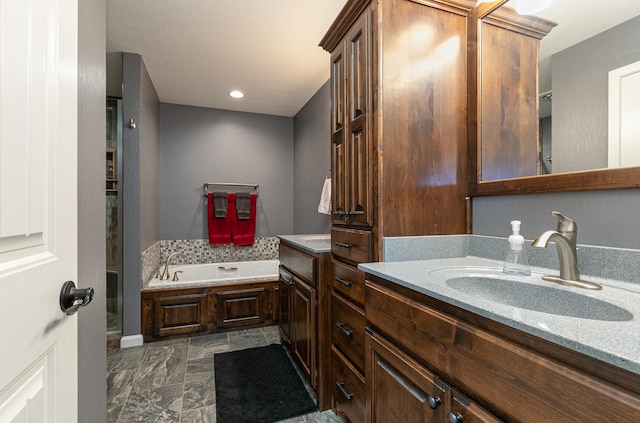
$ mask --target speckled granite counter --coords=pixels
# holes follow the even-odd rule
[[[537,267],[538,261],[547,263],[557,254],[554,247],[537,250],[550,257],[536,261],[535,253],[529,255],[533,273],[532,277],[513,276],[513,284],[526,283],[535,287],[542,295],[529,298],[530,307],[516,307],[507,305],[511,300],[505,296],[519,293],[517,287],[504,293],[502,299],[499,293],[493,298],[468,292],[462,292],[446,282],[446,271],[436,270],[464,266],[471,273],[480,271],[484,276],[502,278],[502,260],[469,255],[469,243],[485,244],[472,252],[481,255],[485,246],[488,254],[503,256],[506,240],[502,238],[467,236],[447,237],[417,237],[404,239],[411,246],[403,245],[402,239],[385,240],[385,244],[395,245],[396,255],[387,249],[384,256],[397,261],[360,264],[359,269],[437,299],[617,366],[640,374],[640,284],[635,280],[617,280],[606,274],[606,268],[611,267],[616,275],[633,274],[633,279],[639,278],[635,268],[638,264],[640,251],[580,246],[585,265],[579,268],[600,269],[590,274],[583,271],[583,279],[603,285],[602,291],[593,291],[561,285],[541,280],[542,274],[558,274],[557,265],[546,267]],[[545,307],[536,306],[536,302],[543,301],[548,289],[551,296],[560,294],[576,303],[567,304],[567,308],[584,308],[579,317],[568,317],[566,311],[558,310],[557,314],[542,311]],[[411,260],[401,261],[403,255],[397,252],[406,249]],[[598,304],[607,306],[598,310],[588,308]],[[608,307],[621,313],[607,314]],[[585,263],[589,259],[597,259],[599,263]],[[421,255],[428,259],[418,259]]]
[[[327,253],[331,251],[331,242],[329,234],[308,234],[304,235],[279,235],[280,240],[284,240],[312,253]]]

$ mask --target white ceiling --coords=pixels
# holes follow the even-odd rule
[[[107,0],[107,52],[129,52],[141,54],[161,102],[285,116],[294,116],[329,78],[329,54],[317,45],[347,0]],[[640,8],[640,0],[553,0],[552,5],[538,15],[559,23],[541,43],[541,59],[611,27],[638,15]],[[227,94],[235,89],[242,90],[246,96],[238,101]],[[588,19],[589,24],[582,23],[577,19]]]
[[[347,0],[107,0],[107,52],[128,52],[141,54],[161,102],[293,117],[329,78],[329,55],[318,44]],[[238,100],[229,97],[228,93],[235,89],[243,91],[246,97]]]

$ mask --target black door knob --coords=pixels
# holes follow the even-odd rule
[[[94,295],[94,289],[92,288],[77,289],[73,281],[66,281],[61,288],[60,299],[60,306],[62,311],[68,316],[75,314],[80,308],[85,306],[90,303]]]

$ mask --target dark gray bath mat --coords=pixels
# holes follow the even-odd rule
[[[225,353],[216,354],[214,359],[215,371],[216,407],[217,423],[270,423],[309,413],[317,410],[316,406],[307,391],[282,346],[277,343],[267,346]]]

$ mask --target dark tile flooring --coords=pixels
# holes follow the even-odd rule
[[[265,328],[246,330],[168,341],[149,343],[142,346],[123,349],[109,349],[108,354],[108,394],[107,423],[143,422],[148,423],[210,423],[216,421],[215,403],[214,362],[216,353],[252,348],[280,342],[277,325]],[[286,420],[285,423],[344,423],[345,421],[330,411],[313,413]]]

